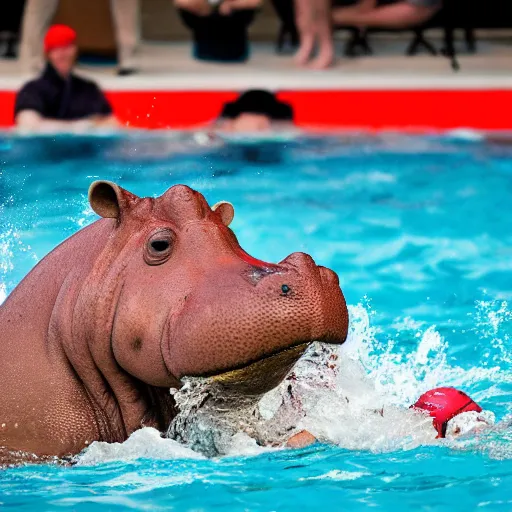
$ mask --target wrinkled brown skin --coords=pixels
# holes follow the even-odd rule
[[[95,212],[105,217],[75,234],[43,259],[10,295],[0,309],[0,390],[0,464],[13,460],[12,450],[31,453],[41,457],[75,455],[93,441],[121,442],[144,425],[166,430],[175,410],[168,388],[179,386],[181,377],[219,374],[261,360],[284,349],[315,340],[340,343],[347,337],[348,314],[335,272],[315,265],[309,255],[294,253],[276,266],[252,258],[242,250],[229,226],[235,212],[227,202],[211,209],[201,194],[179,184],[157,199],[138,197],[107,181],[92,184],[89,199]],[[279,383],[268,376],[268,390]],[[155,240],[160,242],[158,250],[149,245]],[[284,294],[282,284],[290,287]]]

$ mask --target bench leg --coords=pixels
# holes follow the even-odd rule
[[[0,53],[0,57],[3,58],[13,59],[17,57],[16,48],[17,42],[18,44],[18,39],[17,35],[13,34],[8,34],[5,38],[5,45],[4,52]]]
[[[426,51],[432,55],[437,55],[437,51],[433,45],[428,41],[425,38],[422,30],[418,29],[420,30],[415,30],[415,35],[413,39],[408,47],[406,51],[406,55],[411,56],[416,55],[422,46]]]
[[[280,28],[277,39],[276,44],[276,52],[280,54],[284,52],[284,48],[288,39],[291,50],[294,51],[298,47],[299,43],[299,36],[297,31],[294,26],[288,26],[283,23]]]
[[[460,71],[460,66],[456,54],[454,43],[454,29],[451,27],[445,27],[445,46],[442,52],[446,57],[450,59],[451,66],[454,71]]]
[[[344,54],[346,57],[353,58],[362,55],[371,55],[373,52],[368,40],[367,34],[362,32],[358,29],[354,29],[351,31],[351,35],[345,46]]]
[[[470,27],[466,27],[464,30],[465,34],[465,38],[467,50],[472,53],[476,53],[477,49],[476,44],[476,38],[474,29]]]

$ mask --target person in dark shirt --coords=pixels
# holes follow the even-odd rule
[[[17,95],[15,105],[15,122],[18,128],[41,131],[68,131],[81,132],[97,127],[118,126],[108,101],[95,83],[72,74],[77,55],[76,34],[73,29],[64,25],[53,25],[48,31],[45,37],[44,44],[47,63],[45,70],[40,77],[24,85]]]
[[[277,99],[275,95],[268,91],[262,90],[249,90],[240,95],[237,100],[225,104],[217,122],[218,127],[223,131],[240,132],[264,132],[279,128],[283,128],[290,129],[293,125],[293,119],[294,115],[292,107],[288,104]]]
[[[194,39],[193,54],[196,59],[208,61],[227,62],[242,62],[247,60],[249,56],[248,26],[252,23],[257,9],[261,4],[263,0],[174,0],[184,24],[192,31]]]

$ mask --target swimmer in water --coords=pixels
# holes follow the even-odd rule
[[[453,387],[440,387],[428,391],[422,395],[410,409],[432,417],[432,424],[437,434],[437,439],[444,438],[452,439],[464,435],[478,433],[494,424],[494,415],[488,411],[484,411],[478,404],[465,393]],[[316,443],[316,438],[309,432],[304,430],[289,438],[286,446],[292,448],[300,448]]]
[[[423,394],[411,408],[411,409],[427,413],[433,418],[433,425],[437,433],[437,438],[452,438],[470,433],[478,432],[494,423],[493,415],[483,409],[472,399],[465,393],[452,387],[441,387],[429,391]]]
[[[293,128],[293,123],[294,113],[291,105],[278,99],[276,95],[270,91],[253,89],[244,92],[234,101],[225,104],[217,122],[217,126],[219,130],[227,132],[248,133],[257,133],[281,130],[289,130]]]

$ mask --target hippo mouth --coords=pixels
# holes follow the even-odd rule
[[[248,363],[242,366],[226,370],[219,373],[207,375],[214,382],[218,383],[228,391],[239,393],[246,395],[259,395],[267,392],[279,384],[285,377],[297,361],[304,353],[312,342],[310,341],[300,343],[273,353],[266,355],[259,359]]]

